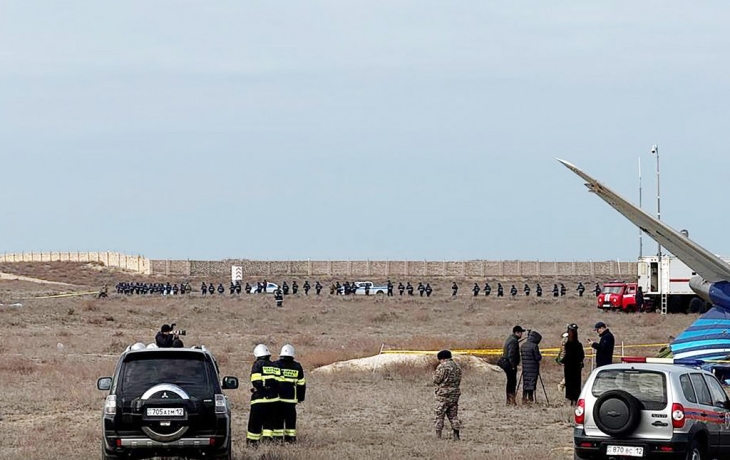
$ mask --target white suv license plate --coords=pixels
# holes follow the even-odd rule
[[[644,448],[639,446],[614,446],[608,445],[606,453],[608,455],[613,455],[633,457],[644,457]]]
[[[181,417],[185,415],[183,408],[147,408],[146,411],[147,416],[156,417],[166,417],[170,416],[177,417]]]

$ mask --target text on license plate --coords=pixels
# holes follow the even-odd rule
[[[146,415],[155,417],[162,416],[184,416],[184,408],[146,408]]]
[[[644,448],[639,446],[612,446],[608,445],[606,455],[615,455],[635,457],[643,457]]]

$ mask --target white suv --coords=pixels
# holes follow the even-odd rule
[[[590,374],[582,390],[575,412],[574,439],[574,459],[649,458],[699,460],[707,458],[730,458],[730,403],[722,386],[712,373],[691,367],[670,364],[622,363],[597,368]]]

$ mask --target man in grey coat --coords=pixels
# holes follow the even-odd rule
[[[542,356],[539,348],[539,344],[542,338],[540,334],[536,331],[530,331],[525,342],[521,345],[522,373],[523,389],[522,404],[531,404],[535,402],[534,394],[540,373],[540,363]]]

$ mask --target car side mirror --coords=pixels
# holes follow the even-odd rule
[[[224,376],[222,382],[222,389],[237,389],[239,386],[239,382],[238,378],[231,376]]]
[[[102,377],[97,380],[97,389],[107,391],[111,389],[112,383],[112,378],[110,377]]]

